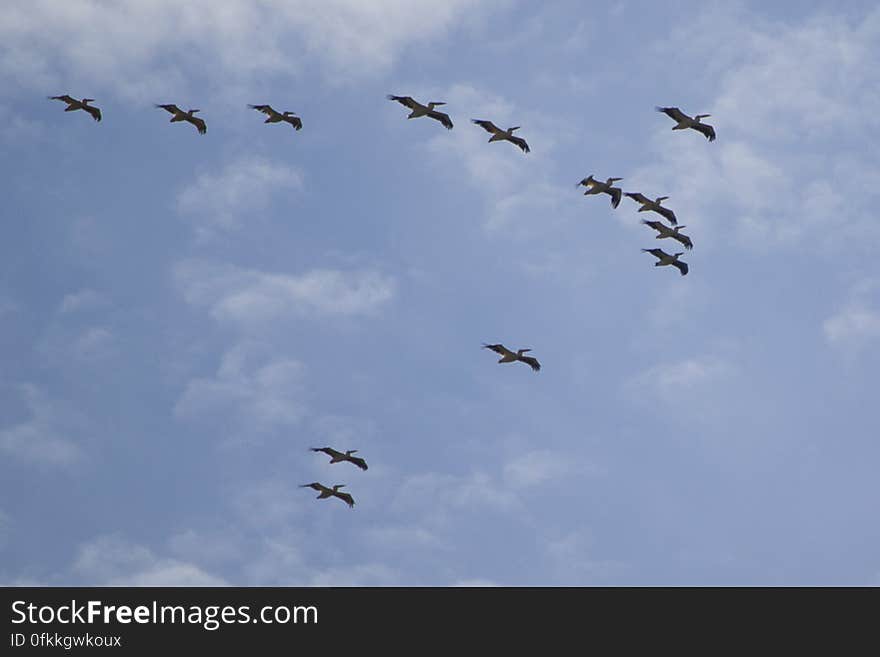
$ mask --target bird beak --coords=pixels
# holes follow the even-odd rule
[[[447,104],[444,102],[433,102],[434,106],[439,106]]]

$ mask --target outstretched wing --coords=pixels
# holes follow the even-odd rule
[[[480,120],[472,119],[472,123],[478,125],[488,132],[493,134],[499,132],[501,130],[490,121],[486,120]]]
[[[612,208],[617,208],[621,200],[622,190],[619,188],[612,187],[607,192],[612,198],[611,202]]]
[[[302,129],[303,124],[300,118],[295,116],[291,116],[287,119],[289,123],[291,123],[294,129],[298,131]]]
[[[625,193],[624,195],[642,204],[650,202],[650,200],[641,193]]]
[[[447,114],[440,112],[431,110],[428,114],[429,117],[434,119],[440,122],[444,126],[448,129],[453,129],[453,124],[450,118]]]
[[[484,344],[483,347],[491,350],[501,355],[507,355],[511,353],[508,349],[501,344]]]
[[[530,149],[527,143],[523,138],[514,136],[508,138],[511,142],[518,146],[524,153],[529,153]]]
[[[206,124],[204,120],[200,118],[190,116],[187,120],[194,125],[195,125],[197,129],[200,134],[206,134]]]
[[[343,492],[338,492],[338,491],[333,494],[342,500],[352,509],[355,503],[353,498],[351,494]]]
[[[689,270],[688,264],[684,262],[679,260],[672,263],[672,265],[678,268],[682,276],[686,275]]]
[[[655,108],[658,112],[662,112],[677,122],[681,122],[682,121],[691,118],[686,115],[677,107],[659,107],[659,106]]]
[[[539,362],[536,358],[529,356],[523,356],[520,360],[525,363],[529,365],[533,370],[537,372],[542,368]]]
[[[659,214],[666,218],[672,225],[677,225],[677,219],[674,213],[671,209],[662,206],[655,210]]]
[[[715,140],[716,138],[715,130],[711,125],[703,123],[698,123],[692,126],[694,129],[700,132],[711,142]]]
[[[181,111],[175,104],[158,104],[154,106],[163,109],[170,113],[175,114]]]
[[[662,222],[654,221],[642,220],[641,223],[647,225],[657,231],[663,234],[665,226]]]
[[[363,458],[350,456],[348,459],[349,461],[361,469],[365,471],[368,469],[366,462]]]
[[[67,103],[74,103],[78,102],[70,96],[65,94],[65,95],[50,97],[48,98],[50,99],[63,101]]]
[[[676,233],[672,237],[684,245],[686,249],[691,250],[693,246],[691,239],[686,235],[680,233]]]
[[[252,109],[253,109],[270,116],[272,115],[274,111],[270,105],[247,105]]]
[[[323,447],[321,448],[310,448],[310,451],[317,452],[322,452],[332,457],[334,456],[334,451],[337,455],[339,453],[329,447]]]
[[[653,249],[642,249],[642,251],[650,253],[659,259],[668,256],[662,249],[658,248]]]
[[[87,105],[82,108],[86,111],[92,116],[95,121],[100,122],[102,118],[101,110],[96,107]]]
[[[406,96],[399,96],[387,94],[387,99],[398,102],[403,105],[409,108],[413,109],[417,107],[417,104],[412,97]]]

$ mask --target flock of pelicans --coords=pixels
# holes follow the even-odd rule
[[[617,208],[624,195],[640,204],[639,212],[652,211],[667,220],[670,225],[657,221],[641,221],[657,232],[656,239],[672,238],[689,250],[693,247],[691,239],[679,231],[686,226],[679,226],[674,211],[660,204],[669,197],[661,196],[653,200],[638,192],[624,192],[613,184],[623,178],[609,178],[603,182],[595,179],[591,174],[576,185],[587,188],[583,195],[609,194],[612,208]],[[426,117],[436,120],[449,130],[454,127],[449,115],[434,109],[446,103],[434,101],[424,105],[409,96],[387,95],[388,100],[397,102],[411,110],[408,119]],[[700,120],[711,115],[705,114],[690,117],[676,107],[656,107],[657,111],[665,114],[677,123],[671,130],[692,129],[702,133],[710,143],[716,139],[714,128]],[[519,125],[502,130],[489,120],[471,119],[490,134],[489,142],[508,141],[527,153],[531,150],[525,139],[514,135]],[[542,368],[535,357],[524,355],[532,349],[520,349],[515,352],[500,344],[486,344],[482,346],[502,356],[497,363],[523,362],[537,372]],[[176,104],[156,104],[155,108],[160,108],[172,114],[170,122],[187,122],[193,125],[201,135],[207,133],[207,125],[203,119],[195,116],[199,109],[181,110]],[[247,106],[268,116],[264,123],[288,123],[297,131],[302,129],[302,121],[295,113],[288,111],[278,112],[269,105],[249,105]],[[89,104],[95,99],[85,98],[78,100],[68,95],[48,97],[68,103],[65,111],[84,110],[98,122],[102,120],[101,109]],[[340,452],[330,447],[309,449],[330,455],[330,463],[348,462],[365,471],[369,468],[363,458],[354,456],[357,450]],[[346,486],[338,483],[331,488],[317,482],[301,485],[319,491],[318,500],[336,496],[352,508],[356,504],[351,494],[339,491]],[[656,256],[655,266],[675,266],[683,276],[688,273],[688,264],[678,259],[683,253],[669,254],[658,248],[641,250]]]

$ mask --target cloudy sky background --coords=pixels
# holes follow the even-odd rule
[[[880,584],[877,369],[880,364],[880,149],[880,11],[873,2],[637,2],[581,3],[356,1],[218,2],[12,0],[0,14],[0,136],[4,234],[0,248],[0,584],[139,584],[323,585]],[[606,196],[584,198],[573,185],[586,174],[623,177],[624,190],[666,196],[695,243],[687,278],[638,250],[660,246],[628,198],[612,211]],[[719,138],[711,144],[695,131],[675,132],[657,104],[710,114]],[[448,103],[452,132],[385,99],[388,92]],[[471,117],[520,126],[533,152],[487,141]],[[544,367],[537,375],[521,364],[498,366],[483,341],[532,348]],[[263,124],[248,102],[297,111],[305,129]],[[168,102],[202,109],[207,136],[152,106]],[[313,481],[348,484],[355,509],[296,486]],[[368,472],[306,451],[322,445],[361,450]],[[95,97],[105,116],[101,124],[45,96]]]

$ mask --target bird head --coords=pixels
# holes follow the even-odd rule
[[[87,102],[92,102],[96,99],[84,98],[83,98],[81,102],[84,104],[89,103]]]
[[[700,114],[694,116],[694,119],[699,122],[701,119],[711,117],[711,114]]]
[[[512,133],[520,128],[520,126],[516,126],[514,127],[510,127],[507,132],[510,133]]]
[[[524,349],[521,349],[517,351],[518,355],[521,355],[528,352],[532,351],[532,349],[528,348]]]
[[[659,203],[669,198],[668,196],[662,196],[656,198],[656,202]]]
[[[347,450],[346,453],[346,455],[350,455],[358,452],[358,450]]]
[[[197,113],[201,111],[200,109],[190,109],[188,113],[191,115]]]
[[[680,252],[673,254],[674,258],[678,259],[677,258],[684,254],[683,252]]]
[[[296,112],[286,111],[282,114],[285,116],[296,116]]]
[[[678,225],[674,227],[674,231],[677,232],[682,229],[686,228],[686,226],[684,225]]]
[[[607,183],[607,184],[611,184],[615,182],[623,180],[623,178],[608,178]]]
[[[428,109],[434,109],[432,108],[443,105],[447,104],[444,102],[439,102],[433,101],[428,103]]]
[[[342,488],[346,487],[346,485],[342,484],[338,484],[333,487],[334,492],[335,491],[337,491]]]

